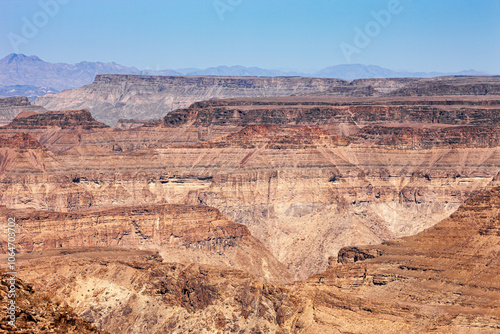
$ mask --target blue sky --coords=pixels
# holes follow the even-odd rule
[[[493,0],[233,0],[34,0],[0,0],[0,57],[15,52],[38,56],[48,62],[113,61],[124,65],[156,69],[194,67],[203,68],[221,65],[240,65],[266,68],[307,70],[348,63],[373,64],[397,70],[452,72],[472,68],[494,74],[500,74],[500,1]],[[372,12],[390,14],[383,17],[382,24],[375,19]],[[32,23],[36,31],[27,28]]]

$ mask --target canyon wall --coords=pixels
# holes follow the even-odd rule
[[[291,77],[228,77],[206,76],[154,76],[132,75],[97,75],[93,83],[76,89],[67,90],[55,95],[49,94],[37,99],[34,103],[50,110],[81,109],[89,109],[95,119],[112,126],[116,125],[119,119],[158,119],[175,109],[187,107],[197,101],[234,97],[269,96],[283,96],[324,91],[336,86],[347,85],[348,81],[337,79]]]
[[[337,256],[330,259],[328,269],[303,281],[283,286],[265,284],[242,271],[196,265],[189,265],[165,261],[155,252],[107,248],[53,250],[20,255],[20,274],[30,280],[43,292],[55,296],[65,296],[67,303],[80,315],[99,329],[114,332],[141,333],[146,331],[151,333],[202,332],[225,333],[229,332],[248,333],[366,333],[371,331],[383,333],[496,333],[500,328],[500,287],[496,278],[500,268],[499,255],[500,238],[499,221],[500,188],[495,188],[470,198],[449,218],[414,236],[393,240],[379,245],[342,248]]]
[[[285,267],[275,259],[259,241],[252,237],[248,229],[243,225],[227,220],[218,210],[205,206],[163,205],[145,205],[107,209],[79,211],[68,213],[49,211],[39,211],[31,209],[21,210],[0,209],[0,215],[5,223],[9,217],[15,217],[17,226],[16,250],[20,253],[30,253],[53,249],[88,248],[94,247],[145,249],[158,251],[163,258],[173,262],[188,262],[223,267],[230,267],[248,272],[266,282],[281,283],[289,282],[292,278]],[[0,247],[3,253],[7,253],[7,234],[0,237]]]
[[[0,127],[8,124],[19,114],[23,111],[40,112],[46,111],[43,107],[37,106],[32,105],[28,98],[24,97],[9,97],[5,98],[0,98]]]
[[[231,220],[246,225],[252,234],[298,278],[304,278],[326,268],[329,256],[335,255],[341,247],[356,244],[377,243],[397,237],[415,234],[445,218],[469,197],[482,190],[498,184],[500,168],[497,128],[485,125],[496,122],[495,100],[485,100],[493,106],[473,106],[474,101],[468,100],[449,109],[451,113],[464,112],[464,118],[450,118],[442,109],[431,113],[425,103],[410,100],[406,106],[402,103],[393,106],[367,105],[344,107],[338,122],[354,122],[356,129],[350,136],[329,127],[278,124],[288,118],[276,116],[276,125],[247,125],[253,117],[253,123],[267,123],[265,100],[237,106],[242,111],[239,123],[211,103],[184,110],[184,115],[194,121],[160,124],[128,130],[114,130],[91,119],[88,112],[81,111],[34,115],[19,119],[0,130],[5,136],[24,130],[47,146],[30,148],[22,144],[2,148],[1,202],[11,208],[21,209],[29,207],[46,210],[66,211],[143,204],[168,204],[208,205],[218,209]],[[285,115],[296,124],[320,123],[322,113],[314,107],[275,105],[272,113]],[[238,130],[206,141],[197,136],[188,144],[180,144],[175,134],[197,133],[201,126],[220,134]],[[126,150],[122,137],[132,143],[137,137],[145,142]],[[339,109],[333,106],[323,106],[325,120]],[[176,111],[165,118],[181,117],[182,111]],[[145,133],[156,135],[148,138]]]
[[[500,94],[500,76],[454,76],[425,79],[407,78],[385,79],[365,79],[350,81],[335,79],[292,77],[232,77],[210,76],[164,76],[118,75],[106,74],[108,75],[97,75],[94,82],[88,85],[56,94],[48,94],[35,100],[35,104],[51,110],[88,109],[96,120],[114,127],[120,119],[138,119],[151,120],[163,117],[172,110],[185,108],[197,101],[243,97],[261,97],[309,95],[340,97],[415,96],[456,96],[460,95],[481,96]]]

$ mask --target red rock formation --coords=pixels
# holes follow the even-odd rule
[[[493,333],[500,330],[500,282],[497,278],[500,272],[500,187],[472,197],[447,219],[416,235],[383,243],[382,245],[344,248],[339,251],[338,264],[332,259],[329,269],[323,273],[315,275],[303,283],[297,283],[294,290],[301,291],[312,297],[319,312],[334,308],[356,312],[358,316],[373,320],[372,327],[384,332],[386,324],[388,332],[397,327],[409,326],[405,331],[442,332],[478,332]],[[329,319],[323,318],[326,324],[351,332],[363,332],[366,324],[349,323],[331,316]],[[392,325],[380,320],[394,318]],[[399,326],[395,326],[394,322],[400,322]],[[339,313],[329,312],[334,315]]]
[[[25,133],[18,133],[10,138],[0,137],[0,148],[7,148],[23,150],[29,149],[33,149],[38,150],[47,151],[47,149],[31,136]]]
[[[38,133],[48,147],[64,149],[65,155],[33,150],[2,149],[0,188],[1,203],[11,208],[33,207],[38,209],[64,211],[155,203],[204,204],[217,208],[233,221],[247,225],[253,236],[258,239],[300,279],[326,268],[328,257],[334,255],[341,247],[358,243],[376,243],[419,232],[451,214],[465,199],[487,187],[499,184],[499,152],[491,137],[482,134],[483,127],[441,127],[434,133],[456,133],[463,143],[456,147],[450,147],[448,138],[430,135],[436,128],[430,123],[422,123],[407,127],[387,126],[359,132],[369,134],[365,139],[360,136],[343,137],[316,126],[248,125],[244,130],[197,144],[164,146],[165,132],[154,132],[160,128],[170,132],[171,138],[184,136],[186,128],[150,127],[128,130],[101,128],[86,130],[56,129],[55,135],[51,135],[52,128],[27,130],[31,133]],[[403,139],[420,132],[419,145],[409,144]],[[157,146],[161,148],[127,152],[127,145],[134,147]],[[479,107],[478,113],[495,122],[494,114],[484,114]],[[98,147],[113,144],[114,151]],[[250,112],[256,103],[251,101],[246,106]],[[195,126],[190,131],[198,136],[198,130]],[[117,140],[103,141],[110,136]],[[468,100],[470,104],[484,102]],[[435,103],[447,102],[436,98]],[[232,101],[218,101],[228,104]]]
[[[8,129],[37,129],[51,127],[57,127],[63,129],[72,129],[81,128],[87,130],[98,128],[108,128],[107,125],[95,121],[88,110],[67,110],[63,111],[52,111],[44,113],[22,113],[15,118],[10,124],[5,127]]]
[[[203,206],[163,205],[149,205],[66,213],[30,210],[11,210],[0,207],[0,215],[6,223],[8,217],[15,217],[18,228],[18,237],[16,241],[16,249],[20,252],[34,252],[48,249],[59,248],[63,249],[75,247],[127,247],[159,250],[160,254],[171,261],[186,262],[194,262],[238,268],[255,275],[265,281],[282,283],[291,280],[290,273],[265,248],[262,244],[252,237],[246,226],[227,220],[217,209]],[[0,240],[0,249],[5,253],[7,249],[7,240],[5,234]]]
[[[496,279],[500,270],[499,252],[500,242],[500,187],[472,197],[449,218],[417,235],[387,242],[382,245],[344,248],[339,252],[338,263],[332,258],[328,270],[304,281],[281,287],[262,283],[240,271],[193,265],[163,263],[158,255],[152,252],[117,249],[70,249],[20,255],[20,272],[46,292],[65,296],[69,304],[83,317],[98,327],[112,332],[155,333],[214,331],[252,333],[256,331],[286,333],[366,333],[370,331],[378,333],[496,333],[500,328],[500,282]]]

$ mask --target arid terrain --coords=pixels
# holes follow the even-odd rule
[[[0,132],[0,227],[5,230],[8,217],[15,217],[18,225],[17,245],[20,278],[29,285],[25,296],[46,296],[43,302],[55,305],[53,313],[40,315],[37,304],[27,304],[26,326],[39,326],[38,316],[45,320],[47,333],[61,323],[51,319],[64,311],[72,319],[66,332],[100,331],[114,333],[495,333],[500,331],[500,224],[500,77],[459,77],[345,80],[308,78],[166,77],[115,75],[101,75],[90,85],[29,101],[21,98],[0,99],[0,113],[4,117]],[[8,238],[2,234],[0,247],[6,255]]]

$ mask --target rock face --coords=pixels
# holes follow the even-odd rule
[[[46,293],[65,296],[68,303],[79,314],[98,328],[112,332],[143,333],[177,333],[181,332],[246,333],[366,333],[370,331],[379,333],[496,333],[500,328],[500,285],[497,279],[500,268],[499,254],[500,246],[500,187],[469,198],[451,217],[416,235],[373,246],[346,247],[339,252],[338,262],[332,257],[328,270],[302,281],[283,287],[262,283],[241,271],[194,265],[163,262],[155,252],[118,249],[76,249],[56,250],[19,255],[20,273],[31,280]]]
[[[420,332],[444,332],[493,333],[500,330],[500,282],[497,278],[500,271],[499,253],[500,249],[500,189],[496,188],[472,197],[448,218],[434,226],[414,236],[398,239],[375,246],[343,248],[339,253],[337,263],[332,259],[330,266],[326,272],[313,276],[303,283],[297,283],[294,289],[312,297],[318,314],[329,315],[321,317],[324,325],[333,326],[343,332],[365,332],[369,325],[377,332],[415,331],[418,327]],[[357,312],[351,323],[339,317],[349,311]],[[357,318],[365,318],[357,324]],[[331,309],[344,310],[337,313]]]
[[[399,79],[363,79],[350,82],[338,79],[308,78],[302,77],[228,77],[206,76],[151,76],[129,75],[97,75],[93,83],[73,90],[67,90],[55,95],[47,95],[39,98],[33,103],[51,110],[80,109],[89,109],[96,120],[115,127],[119,119],[158,119],[173,110],[187,107],[197,101],[238,97],[262,97],[304,95],[357,96],[398,96],[491,95],[500,95],[500,78],[493,76],[465,76],[443,77],[428,79],[403,78]]]
[[[421,96],[338,97],[330,96],[250,97],[198,102],[170,113],[162,119],[133,129],[113,129],[97,121],[85,110],[20,114],[10,125],[0,128],[0,183],[1,225],[12,215],[17,219],[20,275],[52,295],[70,295],[68,302],[79,314],[99,328],[113,332],[253,332],[304,333],[339,332],[494,332],[500,330],[498,273],[500,185],[499,96]],[[380,89],[400,89],[415,83],[405,80],[386,82],[372,81]],[[288,271],[303,281],[283,288],[269,283],[291,281]],[[224,81],[237,90],[242,81]],[[214,78],[193,77],[194,82]],[[0,241],[5,251],[5,236]],[[126,85],[115,88],[121,93]]]
[[[131,129],[140,127],[150,122],[147,120],[127,119],[120,119],[120,121],[119,119],[115,128],[118,129]]]
[[[450,76],[446,77],[441,77],[425,79],[422,79],[407,86],[389,93],[389,95],[404,96],[428,96],[451,95],[500,95],[500,76]]]
[[[89,109],[97,120],[115,127],[118,120],[123,118],[158,119],[174,109],[184,108],[197,101],[207,100],[217,98],[224,98],[244,96],[285,96],[300,93],[308,93],[326,90],[349,82],[338,79],[306,78],[298,77],[227,77],[205,76],[152,76],[130,75],[97,75],[93,83],[76,89],[64,91],[56,95],[48,95],[38,98],[34,103],[50,110],[79,109]]]
[[[68,110],[66,111],[52,111],[44,113],[20,113],[11,123],[6,126],[7,129],[32,129],[53,127],[57,127],[63,129],[74,129],[77,127],[81,127],[86,130],[89,130],[95,128],[107,128],[107,126],[94,120],[88,110]]]
[[[0,129],[0,136],[8,137],[22,131],[31,135],[35,138],[42,144],[48,146],[53,152],[63,152],[81,145],[82,139],[88,136],[113,138],[106,133],[114,130],[106,125],[95,121],[88,110],[68,110],[66,111],[52,111],[43,113],[24,111],[17,115],[12,122]],[[96,131],[101,134],[95,135]]]
[[[276,260],[265,248],[262,244],[251,236],[249,230],[243,225],[227,220],[218,210],[204,206],[164,205],[150,205],[67,213],[29,210],[16,210],[0,209],[0,214],[6,222],[8,217],[15,217],[18,226],[16,248],[21,253],[39,251],[49,249],[64,249],[78,247],[117,247],[151,249],[158,250],[166,260],[179,262],[188,262],[238,268],[258,277],[265,282],[283,283],[291,280],[291,276],[283,265]],[[0,243],[3,253],[7,253],[7,238],[3,236]]]
[[[17,115],[23,111],[40,112],[46,110],[39,106],[33,106],[26,97],[8,97],[6,98],[0,98],[0,127],[9,124]]]
[[[9,149],[2,167],[3,175],[0,180],[1,202],[11,208],[21,209],[31,207],[44,210],[73,211],[89,208],[154,204],[208,205],[218,209],[231,220],[245,225],[299,280],[327,268],[328,256],[334,256],[341,247],[362,243],[375,243],[417,233],[446,217],[469,197],[482,190],[499,184],[500,160],[498,141],[498,99],[494,97],[378,98],[359,98],[347,101],[343,98],[319,97],[237,99],[197,103],[189,108],[172,112],[162,122],[128,130],[111,129],[87,118],[87,122],[62,129],[60,124],[37,127],[29,115],[23,130],[40,141],[50,151]],[[23,129],[14,126],[0,129],[0,135],[12,136]],[[86,130],[86,124],[99,124]]]

